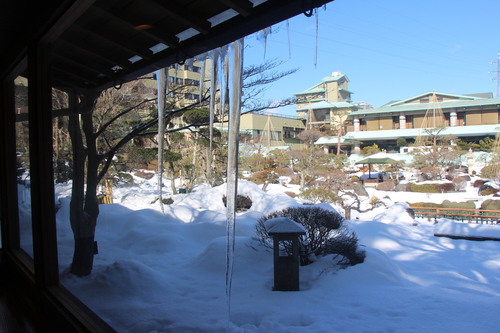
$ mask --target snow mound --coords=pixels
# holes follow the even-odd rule
[[[272,193],[272,194],[263,191],[254,183],[243,180],[238,180],[238,195],[249,197],[252,202],[252,205],[249,211],[258,211],[267,214],[273,211],[287,208],[290,206],[299,204],[296,200],[285,194]],[[221,212],[225,212],[226,208],[222,199],[226,194],[226,184],[221,185],[213,188],[201,188],[193,192],[176,199],[174,205],[191,207],[200,210],[212,210]]]
[[[416,225],[419,223],[415,219],[411,217],[407,210],[410,206],[406,203],[401,202],[397,202],[382,213],[375,216],[374,221],[390,224],[399,224],[412,225]]]
[[[434,235],[441,236],[462,237],[466,238],[489,239],[493,240],[496,239],[500,240],[500,225],[492,224],[473,224],[456,222],[456,221],[443,218],[439,220],[434,229]]]

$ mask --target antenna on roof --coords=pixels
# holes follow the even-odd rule
[[[496,64],[496,70],[490,71],[489,74],[495,74],[496,72],[496,77],[492,78],[492,80],[496,81],[496,93],[495,97],[498,98],[500,98],[500,52],[498,52],[497,55],[497,60],[492,62],[492,64]]]

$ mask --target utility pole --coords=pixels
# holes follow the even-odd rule
[[[500,52],[498,52],[497,55],[497,60],[492,62],[492,64],[496,64],[496,70],[490,71],[489,74],[494,74],[496,75],[492,80],[496,81],[496,92],[495,96],[496,98],[500,98]]]

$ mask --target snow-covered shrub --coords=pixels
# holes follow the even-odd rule
[[[313,262],[315,256],[322,256],[330,254],[334,254],[339,260],[340,266],[349,266],[364,262],[365,252],[358,248],[358,239],[354,232],[350,231],[343,217],[337,212],[332,210],[328,210],[315,206],[292,207],[266,215],[258,220],[256,226],[257,237],[261,244],[272,249],[272,238],[268,234],[265,227],[265,222],[270,219],[278,217],[287,217],[294,221],[303,225],[306,230],[306,234],[299,239],[299,246],[301,253],[301,265],[306,265]],[[291,255],[291,244],[284,243],[284,251]]]
[[[391,191],[395,190],[396,186],[396,181],[391,179],[387,180],[387,181],[377,184],[376,189],[380,191]]]
[[[458,192],[463,191],[465,191],[467,183],[467,181],[462,177],[454,177],[452,181],[454,189]]]
[[[300,194],[304,199],[309,200],[314,203],[318,203],[322,202],[333,203],[337,202],[339,199],[338,194],[326,188],[320,187],[313,187],[305,190]]]
[[[439,168],[437,167],[427,166],[420,169],[421,173],[420,175],[423,179],[424,180],[435,180],[442,179],[443,177],[443,171]]]
[[[118,172],[113,179],[114,184],[119,183],[125,184],[128,185],[134,185],[135,183],[134,178],[131,174],[122,172]]]

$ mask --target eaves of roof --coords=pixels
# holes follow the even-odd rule
[[[302,107],[296,109],[296,111],[303,111],[311,109],[316,110],[314,109],[319,109],[340,108],[346,108],[357,109],[358,107],[350,103],[346,102],[339,102],[333,103],[325,101],[319,101],[321,102],[314,103],[306,106],[302,106]]]
[[[294,95],[304,95],[318,93],[324,92],[326,90],[323,88],[317,88],[313,89],[309,89],[305,91],[293,94]]]
[[[355,94],[354,93],[346,89],[342,88],[338,88],[339,91],[343,91],[351,94]]]
[[[316,145],[329,145],[338,144],[339,140],[339,138],[335,136],[324,136],[326,137],[321,137],[316,141],[313,143]],[[340,143],[343,144],[354,144],[355,142],[344,136],[342,137],[340,137]]]

